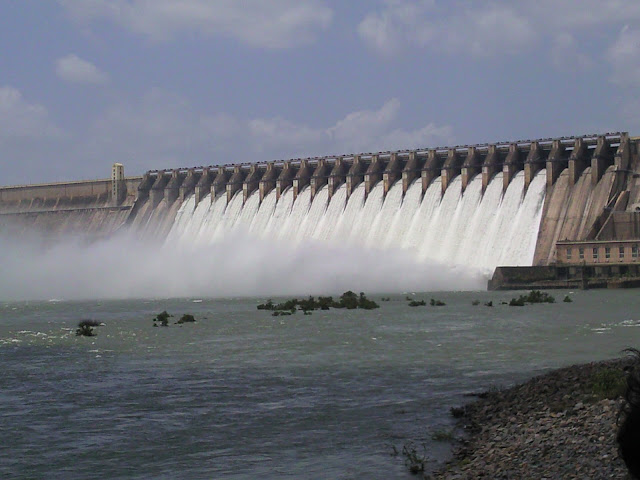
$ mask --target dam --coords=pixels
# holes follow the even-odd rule
[[[110,179],[91,181],[9,187],[0,187],[0,233],[19,235],[34,230],[45,232],[49,239],[79,234],[91,241],[110,237],[125,229],[148,241],[171,242],[177,246],[211,245],[231,235],[242,235],[292,246],[323,245],[348,245],[384,256],[388,250],[403,250],[418,262],[433,262],[476,270],[488,276],[498,267],[563,265],[568,268],[639,262],[636,241],[640,244],[640,169],[637,139],[621,132],[496,143],[292,159],[279,161],[152,170],[139,177],[124,177],[123,165],[115,164]],[[609,254],[615,242],[616,257]]]

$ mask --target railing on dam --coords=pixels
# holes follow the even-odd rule
[[[590,166],[593,184],[597,183],[607,168],[613,165],[620,171],[629,171],[630,139],[626,132],[611,133],[455,146],[289,159],[266,162],[229,164],[147,171],[138,188],[138,198],[150,197],[155,204],[165,198],[169,201],[195,193],[197,203],[210,192],[212,198],[225,193],[229,199],[241,189],[245,200],[258,189],[261,200],[275,188],[278,199],[285,189],[292,188],[295,196],[305,187],[310,187],[312,197],[327,184],[330,198],[340,185],[346,184],[347,195],[351,194],[357,185],[364,183],[366,196],[377,182],[383,181],[385,195],[396,181],[401,181],[404,194],[414,181],[421,181],[423,193],[436,177],[440,177],[443,193],[451,184],[453,179],[460,176],[463,192],[476,175],[481,175],[483,192],[497,172],[502,172],[505,190],[518,172],[524,171],[526,189],[537,172],[546,168],[548,186],[553,186],[562,171],[569,169],[569,183],[574,184],[585,169]]]

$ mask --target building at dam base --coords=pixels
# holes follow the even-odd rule
[[[108,236],[125,227],[146,238],[160,238],[180,244],[213,244],[235,232],[292,245],[318,244],[347,245],[383,252],[392,249],[406,250],[418,261],[431,261],[489,272],[498,266],[586,266],[602,263],[636,263],[637,241],[640,246],[640,186],[636,186],[639,169],[638,140],[625,133],[607,134],[452,147],[298,159],[283,161],[148,171],[143,177],[125,177],[122,165],[115,164],[110,180],[0,188],[0,229],[15,231],[37,227],[53,235],[80,232],[96,237]]]

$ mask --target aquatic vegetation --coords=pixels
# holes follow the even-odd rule
[[[473,306],[476,306],[480,304],[480,301],[476,299],[477,300],[473,300],[472,303]]]
[[[626,378],[625,374],[622,370],[618,370],[611,368],[602,368],[594,373],[591,379],[591,383],[590,387],[592,392],[599,400],[606,399],[615,399],[621,397],[624,393],[626,385]]]
[[[354,309],[358,308],[358,296],[352,291],[347,291],[342,294],[339,302],[335,306],[335,308],[339,308]]]
[[[439,430],[434,432],[431,436],[432,440],[439,442],[450,442],[454,440],[454,432],[451,430]]]
[[[96,327],[104,325],[104,323],[96,320],[86,319],[81,321],[80,321],[78,325],[80,327],[85,326]]]
[[[76,330],[76,336],[85,336],[89,337],[91,336],[95,336],[93,329],[91,326],[85,324],[83,325],[79,325],[79,326]]]
[[[358,308],[370,310],[370,309],[374,309],[379,308],[379,305],[374,301],[367,298],[363,292],[360,292],[359,298],[358,301]]]
[[[528,295],[520,296],[524,299],[525,303],[555,303],[555,298],[547,293],[546,292],[542,292],[538,290],[532,290]]]
[[[259,304],[257,307],[258,310],[274,310],[275,305],[271,299],[269,299],[266,303],[262,304]]]
[[[513,298],[509,303],[510,306],[523,306],[528,303],[530,304],[539,303],[555,303],[555,298],[547,293],[537,290],[533,290],[526,295],[520,295],[517,299]]]
[[[413,474],[417,474],[425,471],[425,466],[428,461],[426,454],[426,447],[423,443],[423,452],[419,454],[414,442],[410,442],[402,446],[402,454],[405,458],[405,464],[409,470]]]
[[[563,300],[564,303],[570,303],[574,301],[569,297],[571,296],[567,295],[566,295]]]
[[[266,303],[258,305],[256,309],[263,310],[270,310],[274,312],[286,312],[295,313],[296,310],[301,310],[306,314],[316,309],[327,310],[331,308],[362,309],[371,309],[380,308],[377,303],[367,298],[363,291],[358,295],[351,291],[347,291],[341,295],[339,301],[335,301],[331,296],[325,297],[319,296],[317,300],[312,295],[305,299],[300,300],[294,298],[278,304],[274,304],[270,298]]]
[[[427,303],[423,300],[418,301],[414,300],[413,300],[407,304],[411,307],[421,306],[425,306],[426,304]]]
[[[154,327],[156,324],[155,322],[160,322],[161,326],[166,327],[168,326],[169,318],[173,316],[169,314],[166,310],[157,315],[153,320],[154,322]]]
[[[95,334],[92,327],[96,327],[104,325],[102,322],[90,319],[86,319],[79,322],[76,331],[76,336],[95,336]]]
[[[185,314],[175,323],[180,324],[187,323],[191,323],[196,322],[195,318],[193,315],[189,314]]]
[[[525,301],[524,301],[522,296],[518,298],[512,298],[510,302],[509,301],[509,306],[525,306]]]

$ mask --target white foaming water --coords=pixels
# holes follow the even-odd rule
[[[364,206],[365,198],[365,188],[364,183],[360,183],[354,190],[349,197],[335,231],[330,239],[336,243],[344,243],[346,244],[355,225],[360,217],[361,212]]]
[[[399,208],[395,214],[389,229],[386,233],[386,237],[384,243],[384,247],[388,247],[392,246],[401,247],[405,244],[405,240],[414,219],[422,202],[422,191],[421,180],[417,180],[410,185],[405,195]],[[397,183],[389,192],[401,191],[402,185]]]
[[[266,236],[276,237],[283,228],[290,215],[293,205],[294,200],[292,187],[282,193],[281,197],[277,202],[273,213],[267,224],[265,232]]]
[[[316,194],[307,213],[298,228],[296,239],[298,243],[306,239],[312,238],[315,231],[319,226],[328,206],[328,188],[325,184]]]
[[[226,196],[217,197],[212,204],[210,197],[205,197],[196,208],[193,196],[183,203],[166,242],[190,243],[195,236],[202,243],[209,244],[228,237],[235,231],[292,246],[316,242],[337,246],[349,245],[381,252],[397,249],[405,250],[416,260],[466,268],[487,273],[498,265],[526,265],[532,263],[545,193],[545,171],[538,174],[525,193],[523,171],[516,174],[503,195],[503,173],[496,174],[483,194],[481,176],[477,175],[462,193],[461,176],[455,177],[443,195],[440,177],[434,180],[423,196],[421,181],[413,182],[403,197],[401,182],[396,182],[385,197],[382,182],[376,184],[365,200],[365,186],[361,182],[347,199],[346,185],[341,185],[330,200],[327,185],[319,189],[312,201],[310,187],[305,187],[294,201],[292,188],[285,191],[278,201],[274,190],[260,203],[257,190],[245,202],[239,191],[227,206]]]
[[[487,274],[497,265],[526,265],[532,263],[545,193],[545,174],[542,170],[525,192],[523,174],[517,174],[503,195],[502,173],[498,173],[482,195],[481,176],[476,176],[462,194],[460,179],[455,178],[443,196],[439,177],[435,179],[423,195],[421,181],[414,182],[403,196],[401,182],[395,183],[385,197],[382,183],[376,184],[365,200],[365,186],[361,182],[348,197],[345,185],[340,186],[330,200],[326,186],[319,190],[312,202],[310,188],[303,189],[294,201],[291,187],[277,199],[273,190],[260,203],[258,191],[245,200],[240,191],[228,202],[225,194],[216,197],[206,196],[195,206],[195,196],[146,215],[158,217],[160,212],[176,209],[174,222],[160,245],[149,241],[161,236],[158,229],[142,222],[133,226],[144,231],[121,232],[113,237],[87,245],[71,238],[43,250],[38,239],[0,237],[0,263],[10,275],[0,276],[0,291],[10,298],[160,298],[185,296],[198,298],[226,296],[335,294],[348,290],[374,292],[484,289]]]
[[[337,228],[342,220],[347,198],[346,184],[342,184],[334,194],[331,199],[327,208],[314,233],[313,238],[314,240],[325,241],[329,241],[332,237]]]
[[[383,187],[381,181],[374,186],[361,209],[357,212],[353,227],[349,236],[349,242],[353,245],[367,245],[367,240],[372,233],[376,218],[383,205]]]
[[[402,242],[402,246],[407,249],[417,251],[424,242],[427,232],[433,220],[434,212],[439,208],[441,200],[441,178],[436,178],[430,185],[425,193],[424,197],[412,221],[404,241]]]
[[[262,237],[266,234],[269,223],[271,220],[276,208],[276,191],[272,190],[263,200],[259,207],[259,209],[252,222],[250,228],[250,232],[255,235]]]
[[[402,204],[402,186],[401,182],[396,182],[389,191],[384,199],[384,201],[372,224],[370,233],[367,237],[366,245],[370,247],[381,248],[385,247],[388,232],[395,217],[399,212]],[[393,241],[392,246],[400,246]],[[377,184],[382,186],[382,183]]]

